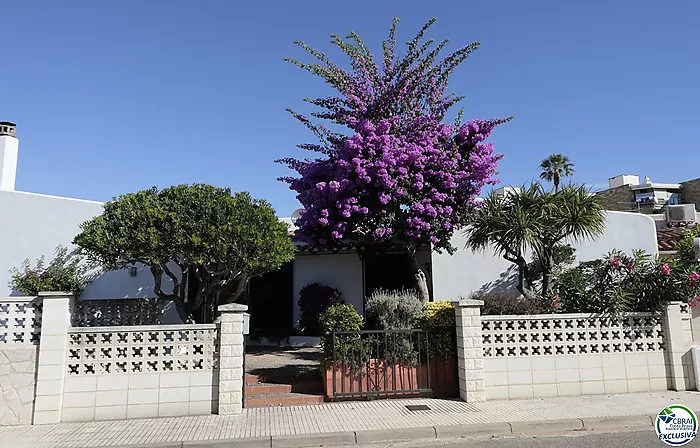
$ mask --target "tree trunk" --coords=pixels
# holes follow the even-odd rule
[[[223,288],[221,297],[220,298],[220,304],[235,303],[241,296],[245,291],[247,286],[250,279],[250,275],[246,272],[241,272],[235,279],[231,279],[236,283],[231,283],[226,287]]]
[[[154,292],[159,299],[172,301],[179,316],[183,323],[186,323],[190,321],[190,313],[184,301],[184,297],[178,295],[179,290],[174,290],[172,294],[167,294],[162,291],[162,283],[163,269],[157,265],[153,265],[149,267],[154,280]]]
[[[425,303],[430,301],[430,296],[425,273],[421,270],[416,257],[417,249],[414,245],[409,245],[408,250],[408,254],[411,259],[411,263],[413,268],[413,272],[415,287],[416,291],[421,302]]]
[[[542,289],[542,295],[545,297],[550,297],[553,284],[553,259],[552,254],[547,254],[542,261],[542,270],[543,274]]]
[[[424,273],[421,269],[417,269],[414,275],[415,285],[416,283],[416,289],[421,302],[425,303],[430,301],[430,297],[427,283],[427,279]]]
[[[176,312],[183,323],[190,323],[193,321],[192,316],[185,303],[180,300],[175,299],[177,300],[173,300],[173,304],[175,305]]]

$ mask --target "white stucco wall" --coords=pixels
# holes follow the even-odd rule
[[[8,284],[11,278],[10,270],[14,267],[18,267],[28,258],[33,264],[42,254],[50,262],[58,245],[73,248],[71,241],[78,232],[81,223],[101,213],[103,204],[98,202],[13,191],[0,191],[0,296],[8,296],[12,294]],[[96,298],[154,297],[152,276],[148,270],[139,269],[137,276],[132,277],[125,271],[106,272],[97,277],[84,291],[83,298],[89,299]]]
[[[363,271],[362,262],[357,254],[304,255],[297,256],[294,261],[293,285],[294,291],[293,324],[298,322],[300,312],[298,304],[300,290],[309,284],[316,282],[321,283],[339,290],[345,302],[354,306],[359,313],[363,313],[364,303]]]
[[[498,256],[491,249],[476,253],[465,248],[466,239],[461,232],[456,232],[451,241],[453,246],[457,247],[457,251],[454,255],[433,253],[432,264],[433,290],[435,300],[450,300],[469,297],[473,292],[486,292],[494,290],[513,291],[517,280],[517,268],[511,263]],[[654,255],[658,253],[656,234],[656,226],[653,219],[642,214],[608,211],[606,215],[605,233],[594,241],[587,241],[574,244],[577,263],[600,258],[615,248],[627,253],[640,249]]]

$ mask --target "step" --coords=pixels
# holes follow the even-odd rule
[[[273,394],[247,395],[245,398],[245,407],[283,406],[305,405],[312,404],[319,404],[324,402],[324,398],[322,395],[318,395],[291,393],[287,393],[283,394]]]
[[[245,392],[246,396],[252,395],[273,394],[284,394],[292,392],[292,385],[288,384],[262,383],[247,383],[245,387]]]
[[[298,379],[294,378],[268,376],[246,375],[245,378],[245,386],[262,384],[271,385],[291,385],[291,391],[301,393],[317,393],[321,394],[324,392],[323,388],[323,384],[321,380]]]
[[[315,394],[324,395],[324,390],[323,383],[319,382],[290,382],[291,388],[291,392],[303,394]]]
[[[246,374],[244,380],[246,385],[250,384],[254,384],[264,382],[263,378],[257,375],[250,375]]]

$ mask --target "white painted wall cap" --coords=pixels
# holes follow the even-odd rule
[[[75,293],[63,291],[43,291],[38,293],[39,298],[40,297],[73,297]]]
[[[462,300],[454,301],[452,302],[453,306],[458,307],[468,307],[483,306],[484,302],[483,300],[469,299],[460,299]]]
[[[35,296],[11,296],[9,297],[0,297],[0,302],[13,303],[28,303],[33,301],[37,299],[39,297]]]
[[[240,304],[234,303],[229,304],[221,305],[217,308],[219,312],[243,312],[247,311],[248,307],[247,305]]]

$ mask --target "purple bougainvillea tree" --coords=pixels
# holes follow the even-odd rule
[[[455,230],[465,225],[469,215],[476,205],[475,199],[484,185],[495,183],[496,165],[501,156],[494,153],[493,144],[484,142],[495,127],[509,119],[475,120],[461,123],[461,110],[455,124],[443,122],[446,112],[463,98],[447,92],[449,76],[480,44],[472,43],[455,51],[442,59],[437,59],[447,40],[433,46],[433,40],[424,40],[425,31],[436,21],[431,19],[407,45],[405,56],[397,57],[395,52],[397,20],[395,18],[388,37],[383,43],[383,60],[380,65],[359,36],[352,32],[345,40],[334,34],[330,41],[350,57],[350,69],[343,68],[330,61],[326,55],[301,42],[295,42],[319,61],[307,64],[292,58],[288,61],[322,78],[338,92],[337,96],[304,100],[322,109],[311,116],[349,129],[350,133],[340,133],[290,110],[295,117],[313,131],[321,143],[298,145],[303,149],[320,153],[316,159],[280,159],[300,176],[282,178],[295,192],[304,209],[297,221],[296,238],[314,247],[330,249],[350,240],[365,250],[380,250],[390,244],[404,246],[413,260],[417,290],[422,300],[429,300],[426,278],[414,259],[418,247],[429,242],[436,251],[454,251],[450,241]]]

